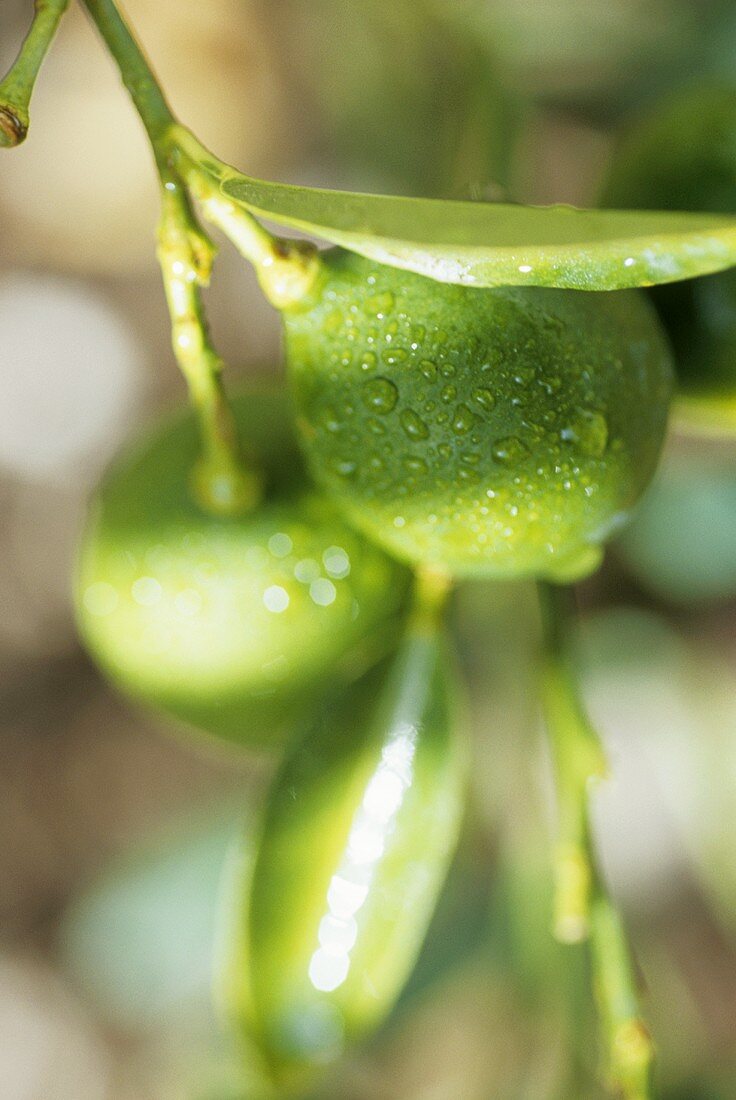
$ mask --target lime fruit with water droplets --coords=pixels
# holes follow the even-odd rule
[[[729,213],[736,211],[736,87],[725,85],[704,85],[682,91],[663,100],[634,120],[619,138],[602,196],[603,206]],[[699,399],[718,394],[736,395],[736,274],[733,269],[716,274],[652,288],[650,294],[672,339],[680,384],[689,395]],[[736,412],[731,410],[731,420],[736,422]]]
[[[266,479],[265,501],[254,510],[230,519],[206,514],[192,499],[190,475],[199,454],[197,426],[190,411],[173,417],[136,444],[113,468],[93,499],[79,554],[75,598],[79,628],[87,648],[114,683],[132,696],[191,725],[238,743],[257,744],[274,738],[274,726],[356,662],[359,670],[375,648],[381,653],[409,583],[407,572],[348,526],[333,504],[307,485],[283,398],[275,394],[253,393],[240,396],[233,405],[241,433],[258,454]]]
[[[599,565],[604,540],[623,523],[654,472],[665,431],[672,376],[668,346],[652,308],[640,292],[591,293],[531,288],[482,289],[440,283],[335,249],[322,255],[322,275],[309,299],[284,313],[286,348],[301,433],[314,477],[340,504],[351,521],[402,560],[443,568],[458,576],[580,578]]]

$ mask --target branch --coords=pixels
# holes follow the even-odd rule
[[[543,621],[544,643],[542,686],[543,706],[553,754],[558,801],[558,837],[555,852],[555,936],[565,944],[589,940],[594,984],[606,1064],[606,1076],[613,1090],[625,1100],[651,1100],[651,1069],[654,1050],[638,1004],[634,967],[621,918],[608,894],[596,864],[590,820],[590,788],[606,774],[603,751],[578,693],[574,654],[575,607],[572,590],[540,582],[538,588]]]
[[[29,126],[29,107],[36,80],[48,49],[54,37],[62,16],[68,5],[68,0],[36,0],[33,21],[16,59],[9,72],[0,84],[0,147],[15,147],[25,140]]]

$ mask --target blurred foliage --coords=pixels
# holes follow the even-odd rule
[[[676,605],[688,605],[733,598],[736,594],[736,480],[734,476],[732,456],[727,453],[710,453],[704,448],[705,453],[670,459],[661,469],[632,524],[618,540],[617,549],[637,580],[656,596]]]
[[[300,78],[312,84],[331,158],[361,181],[364,190],[390,186],[422,195],[447,195],[456,191],[469,197],[492,184],[507,186],[513,145],[521,109],[519,101],[499,80],[492,51],[472,33],[426,0],[398,0],[390,5],[347,3],[342,0],[286,0],[277,14],[285,42],[291,42]]]

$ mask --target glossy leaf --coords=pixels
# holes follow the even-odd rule
[[[505,285],[552,286],[585,290],[612,290],[665,283],[715,272],[736,264],[736,217],[727,215],[637,211],[585,210],[563,205],[544,207],[495,203],[450,201],[342,192],[280,184],[252,179],[207,161],[203,167],[218,177],[224,194],[256,215],[340,245],[378,262],[423,274],[440,281],[482,287]]]
[[[368,1035],[392,1007],[412,967],[428,925],[456,841],[463,803],[464,755],[456,726],[453,683],[440,630],[414,625],[403,640],[375,701],[366,713],[354,696],[316,727],[288,755],[271,791],[255,866],[244,875],[240,930],[232,928],[229,961],[230,1011],[256,1033],[265,1054],[279,1075],[290,1076],[339,1056],[345,1043]],[[243,1004],[232,1004],[240,989]],[[373,679],[366,696],[376,694]]]

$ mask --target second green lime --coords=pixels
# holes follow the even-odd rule
[[[237,743],[259,744],[272,738],[274,723],[339,676],[338,664],[358,648],[383,650],[382,636],[400,609],[408,583],[408,573],[350,529],[334,506],[306,485],[283,400],[255,392],[234,403],[241,435],[259,454],[267,479],[265,503],[253,511],[231,519],[206,514],[193,502],[189,479],[198,457],[197,426],[192,413],[173,418],[141,442],[113,468],[93,502],[80,553],[76,589],[77,617],[86,645],[113,682],[129,694],[188,723]]]

